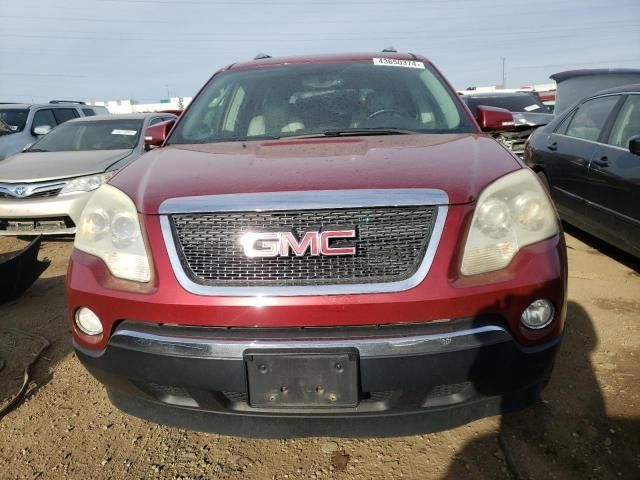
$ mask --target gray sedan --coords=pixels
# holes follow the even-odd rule
[[[176,117],[163,113],[144,114],[96,116],[68,121],[53,130],[22,153],[8,158],[0,163],[0,235],[59,234],[74,234],[81,213],[94,190],[107,181],[119,170],[145,153],[145,131],[150,126]]]

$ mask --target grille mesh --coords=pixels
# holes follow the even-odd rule
[[[171,217],[174,237],[184,270],[195,283],[212,286],[290,286],[389,282],[403,280],[412,276],[416,271],[424,256],[437,214],[437,207],[423,206],[384,207],[266,212],[231,212],[196,214],[176,214]],[[330,228],[356,228],[357,239],[333,239],[332,247],[356,245],[357,254],[352,256],[312,256],[308,253],[300,257],[250,258],[245,256],[240,239],[247,231],[293,231],[299,239],[304,232]]]
[[[57,196],[62,189],[62,187],[57,189],[47,191],[39,192],[34,193],[26,197],[16,197],[5,192],[0,192],[0,198],[15,199],[20,200],[25,199],[46,198],[53,197]]]

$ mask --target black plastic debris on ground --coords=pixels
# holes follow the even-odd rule
[[[42,237],[38,237],[31,241],[24,249],[11,253],[0,255],[0,304],[7,302],[16,298],[29,288],[48,266],[49,261],[38,261],[38,255]]]

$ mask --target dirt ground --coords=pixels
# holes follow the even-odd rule
[[[398,478],[435,479],[640,479],[640,262],[573,230],[567,237],[570,263],[569,308],[566,332],[552,380],[537,404],[523,412],[480,420],[459,428],[436,434],[388,439],[341,439],[255,440],[204,434],[160,426],[124,415],[111,406],[102,387],[80,366],[71,349],[65,309],[64,278],[71,242],[65,240],[45,241],[40,257],[48,257],[52,263],[39,280],[18,300],[0,307],[0,356],[6,363],[0,371],[0,408],[22,383],[22,368],[40,348],[39,337],[44,337],[52,344],[35,365],[26,399],[0,421],[0,479],[72,478],[85,479],[136,478],[200,479],[217,478],[272,479],[325,478],[351,479]],[[0,248],[11,249],[11,244],[0,242]]]

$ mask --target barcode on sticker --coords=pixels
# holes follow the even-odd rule
[[[420,61],[400,59],[388,58],[373,58],[374,65],[391,66],[410,68],[425,69],[424,63]]]
[[[135,136],[137,133],[137,131],[133,130],[127,130],[115,129],[110,133],[113,135],[120,135]]]

